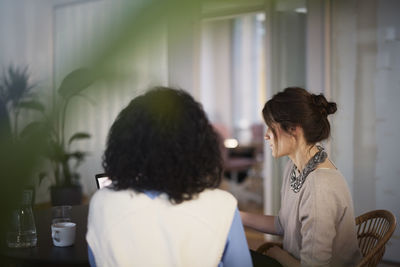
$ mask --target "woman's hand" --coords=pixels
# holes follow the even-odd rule
[[[266,251],[266,255],[275,259],[281,258],[285,256],[285,252],[286,254],[288,253],[279,247],[277,246],[273,246]]]
[[[273,246],[266,251],[266,255],[276,260],[281,264],[284,266],[289,267],[296,266],[300,266],[300,261],[299,261],[293,257],[286,251],[277,246]]]

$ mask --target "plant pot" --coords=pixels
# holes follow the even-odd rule
[[[71,205],[78,205],[82,204],[82,187],[79,185],[71,185],[69,186],[52,186],[50,189],[52,206]]]

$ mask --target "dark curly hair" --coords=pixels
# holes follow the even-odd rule
[[[275,123],[278,123],[285,132],[290,133],[290,129],[296,126],[302,127],[305,139],[308,144],[314,144],[328,138],[330,134],[330,124],[327,118],[327,116],[336,112],[337,108],[336,103],[327,101],[325,97],[321,94],[317,95],[309,93],[307,90],[297,87],[288,87],[283,91],[276,94],[268,101],[266,103],[262,111],[264,119],[267,125],[272,131],[275,137],[276,135]]]
[[[193,197],[207,188],[217,188],[221,182],[222,160],[219,148],[220,140],[210,124],[201,105],[197,102],[187,93],[183,91],[164,87],[155,87],[144,94],[133,99],[126,108],[121,111],[111,128],[108,136],[107,145],[103,158],[103,168],[113,181],[113,187],[116,191],[130,188],[140,192],[151,190],[167,193],[171,202],[178,204]]]

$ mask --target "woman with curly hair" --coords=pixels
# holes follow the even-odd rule
[[[200,104],[184,91],[161,87],[157,87],[132,100],[128,106],[121,111],[110,130],[107,144],[103,159],[103,166],[112,181],[111,186],[97,191],[91,199],[89,211],[87,239],[89,247],[89,259],[92,266],[239,266],[243,267],[252,265],[250,256],[235,198],[227,192],[217,189],[221,181],[222,163],[219,147],[220,142]]]
[[[323,95],[312,94],[301,88],[291,87],[275,95],[265,105],[263,109],[263,116],[268,128],[265,137],[275,158],[286,156],[290,159],[285,169],[281,191],[281,208],[278,216],[260,215],[241,212],[244,225],[265,233],[283,236],[283,248],[276,246],[269,248],[265,254],[277,260],[284,266],[355,266],[361,258],[355,231],[355,222],[352,199],[345,179],[328,157],[323,147],[318,144],[330,136],[330,126],[327,116],[336,112],[336,103],[327,101]]]

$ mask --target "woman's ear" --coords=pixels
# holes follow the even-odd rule
[[[298,137],[303,135],[303,129],[299,126],[292,126],[291,128],[290,126],[290,130],[289,128],[291,134],[295,137]]]
[[[297,136],[303,139],[305,138],[304,135],[304,131],[302,127],[300,126],[296,126],[296,130]]]
[[[296,130],[297,126],[290,126],[288,130],[290,134],[294,136],[298,134],[297,133]]]

